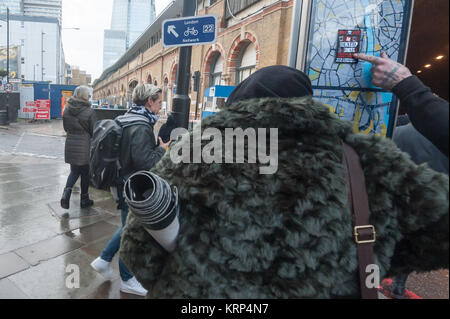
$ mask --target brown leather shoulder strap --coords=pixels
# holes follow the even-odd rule
[[[350,188],[350,202],[352,206],[354,217],[354,238],[357,245],[360,278],[361,294],[363,299],[378,299],[378,292],[377,288],[368,288],[366,284],[366,278],[368,274],[366,271],[368,265],[374,264],[373,246],[372,245],[376,240],[375,226],[370,225],[370,214],[368,196],[366,188],[364,173],[361,166],[359,157],[355,150],[347,144],[343,142],[344,150],[344,161],[347,172],[347,176]]]

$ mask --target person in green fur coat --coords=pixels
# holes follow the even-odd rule
[[[353,147],[359,155],[365,175],[371,213],[371,223],[376,227],[377,237],[374,247],[375,263],[379,266],[381,278],[402,273],[429,271],[448,267],[449,260],[448,211],[449,181],[447,176],[435,172],[425,165],[417,166],[389,140],[382,137],[353,134],[351,122],[340,120],[332,114],[327,106],[313,99],[310,81],[301,71],[280,66],[260,69],[238,86],[232,94],[224,110],[202,121],[202,130],[215,127],[224,134],[226,128],[278,128],[278,170],[273,174],[260,174],[261,165],[248,163],[240,164],[175,164],[168,153],[180,143],[188,143],[192,151],[192,131],[189,138],[179,138],[152,171],[178,189],[181,206],[180,227],[176,249],[169,253],[152,238],[133,214],[129,214],[126,226],[123,231],[120,252],[121,258],[148,291],[147,298],[360,298],[357,250],[353,235],[352,214],[348,199],[348,187],[343,162],[343,141]],[[202,147],[211,141],[202,141]]]

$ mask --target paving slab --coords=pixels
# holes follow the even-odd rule
[[[48,204],[49,207],[56,216],[61,219],[75,219],[93,216],[101,214],[95,207],[91,207],[84,209],[80,209],[80,201],[70,200],[70,208],[67,210],[61,207],[60,201],[56,202],[52,202]]]
[[[95,291],[81,298],[82,299],[145,299],[145,297],[135,295],[121,292],[120,287],[121,279],[117,279],[112,281],[106,281],[104,282],[94,290]]]
[[[10,225],[21,224],[31,220],[31,221],[36,220],[43,216],[49,215],[49,208],[45,204],[35,203],[28,203],[9,207],[9,208],[0,211],[0,228],[5,227]]]
[[[38,265],[39,263],[75,250],[81,247],[83,245],[79,242],[71,239],[63,235],[62,235],[31,245],[17,250],[14,252],[25,260],[30,264],[34,266]]]
[[[9,182],[0,184],[0,193],[4,193],[7,194],[21,191],[29,189],[33,187],[31,184],[26,183],[19,181],[15,181],[13,182]]]
[[[8,279],[31,298],[36,299],[77,299],[94,292],[96,288],[106,280],[89,266],[93,258],[79,249],[63,255],[42,263],[29,269],[8,277]],[[73,287],[74,278],[79,277],[79,288]],[[78,268],[79,272],[73,271]],[[79,276],[76,276],[78,272]]]
[[[80,228],[83,228],[87,226],[95,224],[101,221],[107,221],[113,216],[105,213],[101,214],[87,217],[75,219],[61,218],[59,221],[59,229],[58,234],[69,233],[76,230]]]
[[[0,256],[0,279],[7,277],[11,275],[29,268],[30,266],[26,261],[16,254],[14,253],[9,253],[1,255]]]
[[[101,238],[110,237],[117,231],[118,227],[104,221],[99,222],[67,233],[65,235],[73,239],[81,242],[85,244],[91,243]]]
[[[39,187],[43,187],[52,185],[57,186],[59,196],[60,195],[61,196],[67,181],[67,176],[58,173],[58,174],[50,176],[45,177],[47,178],[39,177],[28,178],[24,180],[23,181],[33,186],[33,188]]]
[[[23,227],[23,225],[13,225],[4,227],[0,229],[0,254],[6,253],[41,241],[55,237],[57,234],[56,232],[37,224],[31,224],[27,227]]]
[[[96,210],[107,212],[116,216],[120,216],[121,212],[121,211],[117,209],[117,204],[113,198],[111,197],[104,200],[100,200],[95,202],[94,206]]]
[[[13,168],[21,166],[19,165],[21,164],[15,163],[5,163],[1,161],[2,158],[0,157],[0,169],[9,168]]]
[[[121,227],[122,225],[122,221],[121,216],[115,216],[105,220],[106,221],[111,224],[116,225],[114,226]]]
[[[28,204],[32,202],[33,200],[33,193],[29,191],[23,191],[16,193],[12,194],[0,193],[0,210],[6,210],[4,209],[24,204]]]
[[[29,299],[31,298],[27,295],[8,279],[4,279],[0,280],[0,300],[5,299]]]

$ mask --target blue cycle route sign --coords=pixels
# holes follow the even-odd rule
[[[217,16],[211,15],[205,15],[203,16],[199,16],[187,17],[176,19],[165,20],[162,27],[163,31],[162,38],[164,47],[175,47],[199,45],[214,43],[217,41]]]

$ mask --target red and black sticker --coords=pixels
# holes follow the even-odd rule
[[[353,53],[360,53],[361,34],[361,30],[338,30],[338,36],[336,56],[336,63],[357,63],[357,60],[353,58]]]

